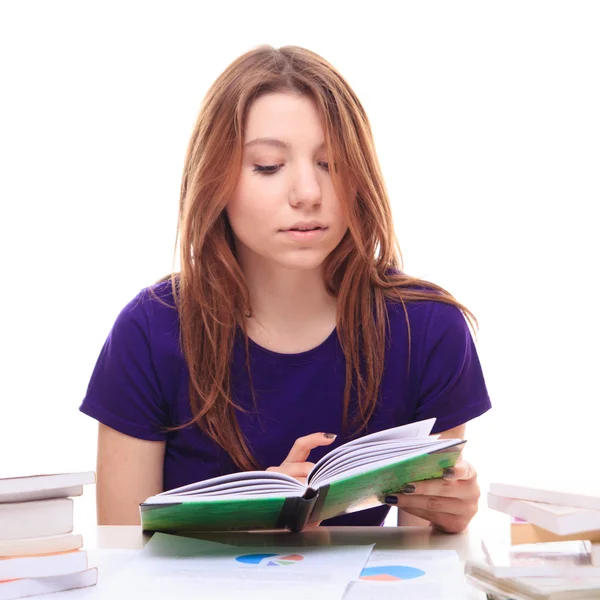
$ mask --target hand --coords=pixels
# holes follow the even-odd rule
[[[307,477],[314,465],[312,462],[307,462],[307,459],[312,449],[319,446],[323,446],[331,444],[337,436],[335,434],[323,433],[314,433],[309,435],[298,438],[294,443],[288,455],[280,466],[270,467],[265,470],[269,471],[273,471],[287,474],[299,480],[301,483],[306,484]]]
[[[445,469],[443,478],[416,482],[406,485],[399,493],[387,495],[384,500],[386,504],[396,505],[404,511],[429,521],[439,530],[450,533],[457,533],[465,530],[477,511],[480,492],[475,469],[467,462],[460,460],[452,469]]]

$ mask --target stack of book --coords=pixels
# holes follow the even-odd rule
[[[466,576],[473,585],[488,593],[488,598],[528,600],[560,600],[600,598],[600,496],[515,485],[492,483],[487,497],[488,507],[507,515],[508,539],[490,537],[482,540],[483,560],[469,560],[466,564]]]
[[[97,583],[97,569],[88,569],[87,552],[83,549],[83,540],[81,535],[74,533],[74,497],[82,495],[84,485],[96,482],[94,472],[41,475],[0,479],[0,600],[10,600],[40,594],[92,586]]]

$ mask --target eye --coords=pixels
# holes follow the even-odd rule
[[[267,166],[260,165],[256,165],[255,163],[253,171],[260,173],[264,175],[271,175],[276,173],[282,165],[265,165]]]
[[[329,171],[329,163],[325,161],[323,161],[318,164],[323,167],[328,173]]]

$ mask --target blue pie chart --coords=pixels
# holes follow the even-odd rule
[[[363,569],[360,576],[360,580],[389,581],[394,581],[412,579],[420,577],[426,574],[423,570],[409,566],[393,565],[384,565],[386,566],[368,567]]]
[[[291,566],[297,564],[304,559],[304,556],[299,554],[275,554],[270,553],[266,554],[253,554],[238,556],[235,560],[242,563],[250,565],[259,565],[272,567]]]
[[[236,557],[236,561],[247,564],[260,564],[264,559],[274,557],[278,554],[251,554],[249,555],[245,555]]]

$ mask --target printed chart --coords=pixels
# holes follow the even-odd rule
[[[384,566],[368,567],[363,569],[360,576],[359,580],[376,581],[398,581],[418,578],[426,575],[426,571],[414,567],[398,565],[382,565]]]
[[[297,554],[250,554],[236,557],[235,560],[241,563],[251,565],[257,565],[270,567],[277,566],[275,567],[290,566],[296,564],[304,559],[304,556]]]

